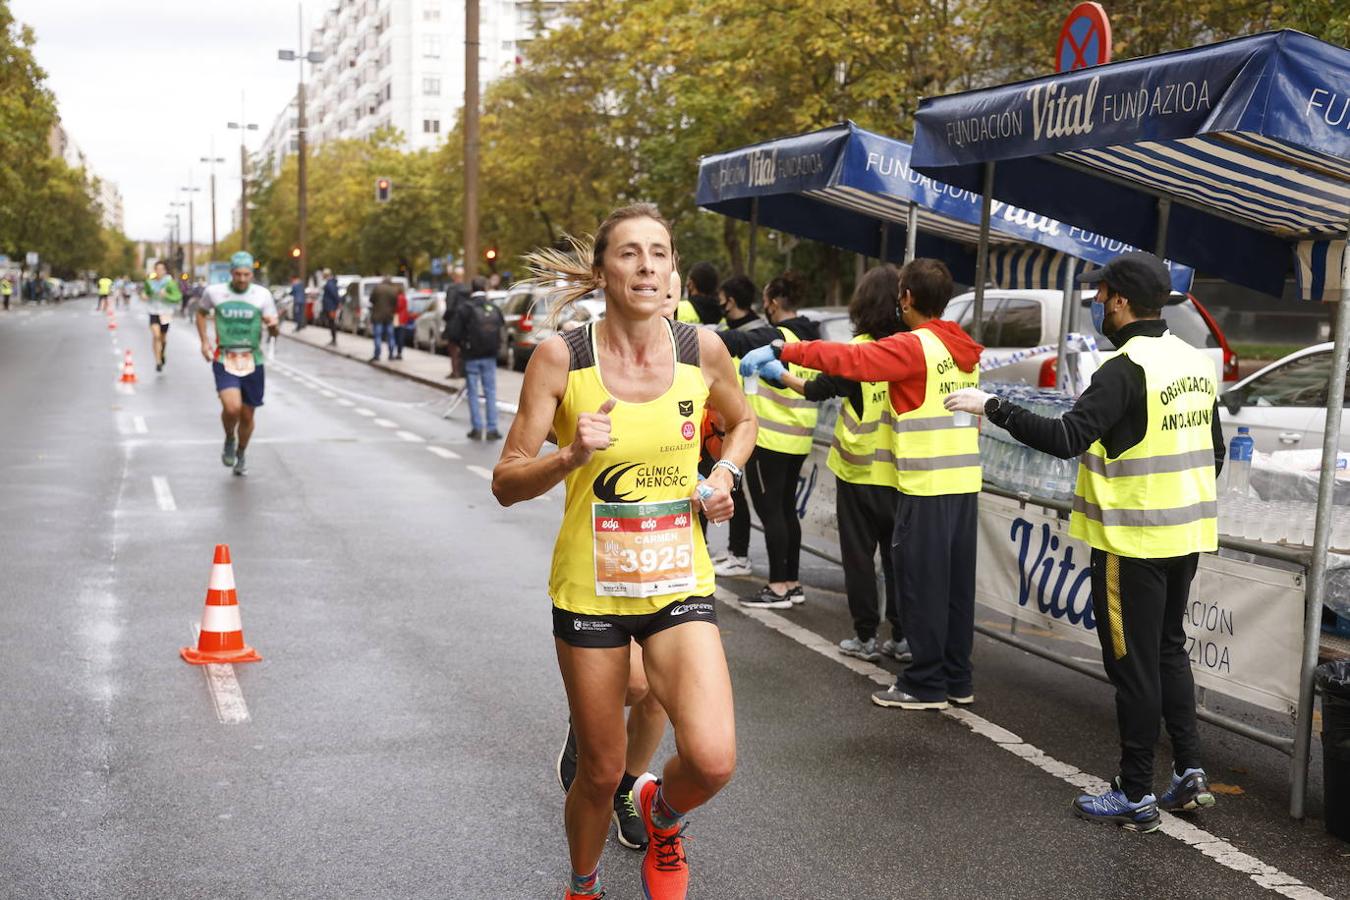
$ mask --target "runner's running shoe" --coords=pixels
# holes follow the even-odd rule
[[[1207,808],[1215,805],[1216,799],[1210,789],[1205,771],[1199,768],[1188,768],[1181,777],[1172,772],[1170,787],[1158,801],[1159,808],[1170,812],[1185,811],[1193,811],[1200,808]]]
[[[598,893],[592,894],[582,894],[574,893],[569,886],[564,895],[563,900],[603,900],[605,893],[603,890]]]
[[[613,820],[616,827],[617,838],[622,845],[630,849],[637,850],[645,849],[648,843],[647,831],[637,810],[634,793],[632,790],[615,794]]]
[[[931,701],[922,700],[905,692],[893,684],[884,691],[872,692],[871,699],[874,704],[883,707],[910,710],[946,710],[949,706],[947,699]]]
[[[740,597],[739,602],[744,606],[771,609],[789,609],[793,604],[789,596],[785,594],[781,595],[775,592],[766,584],[757,594],[751,597]]]
[[[1150,793],[1137,802],[1130,802],[1120,787],[1118,777],[1110,789],[1099,795],[1080,795],[1073,803],[1074,814],[1086,820],[1101,823],[1115,823],[1127,830],[1145,833],[1155,831],[1160,827],[1161,819],[1155,796]]]
[[[864,641],[857,637],[850,637],[839,642],[838,647],[839,652],[844,655],[869,661],[875,661],[879,659],[881,654],[878,650],[875,638],[870,638]]]
[[[569,719],[567,735],[562,749],[558,757],[556,769],[558,780],[564,792],[568,791],[575,778],[577,770],[577,753],[576,738]]]
[[[806,598],[802,587],[798,585],[788,589],[787,595],[794,605],[799,605],[804,603]]]
[[[746,576],[752,575],[752,568],[747,557],[738,557],[726,554],[713,561],[714,572],[718,575],[727,577]]]
[[[888,639],[882,643],[880,650],[882,654],[890,657],[901,663],[909,663],[913,660],[907,639],[903,639],[896,641],[892,639]]]
[[[644,900],[684,900],[688,889],[689,871],[681,840],[683,826],[664,830],[656,829],[652,821],[652,808],[660,782],[653,774],[645,773],[634,786],[633,793],[643,823],[651,839],[643,859],[641,880]]]
[[[225,439],[221,459],[223,465],[230,468],[236,464],[236,439],[232,434]]]
[[[244,453],[239,452],[233,467],[233,474],[236,476],[246,476],[248,472],[247,466]]]

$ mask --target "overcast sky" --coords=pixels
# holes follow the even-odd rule
[[[259,131],[248,133],[248,148],[255,151],[274,119],[295,92],[296,64],[277,61],[276,50],[293,48],[297,39],[297,4],[283,0],[9,0],[14,16],[36,29],[36,59],[47,72],[65,128],[87,156],[95,175],[116,182],[123,193],[127,234],[136,239],[163,239],[169,202],[186,197],[177,190],[191,182],[204,190],[195,196],[195,237],[200,243],[211,240],[207,166],[198,161],[214,150],[228,161],[217,170],[217,228],[222,236],[229,228],[231,206],[239,191],[239,133],[225,126],[241,117],[241,90],[246,96],[248,121],[259,125]],[[306,7],[306,22],[318,21],[324,5],[314,0]]]

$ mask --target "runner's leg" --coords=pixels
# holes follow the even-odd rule
[[[736,759],[734,709],[730,678],[718,628],[710,622],[689,622],[654,633],[644,641],[644,664],[652,692],[670,717],[677,751],[665,765],[662,775],[662,795],[669,806],[683,815],[708,801],[728,783],[734,771]]]
[[[627,647],[605,648],[578,648],[555,638],[560,670],[568,698],[573,730],[577,738],[578,762],[576,777],[568,793],[565,808],[565,823],[572,869],[575,874],[588,875],[598,868],[613,812],[613,796],[622,778],[626,744],[623,706],[628,681],[630,652]]]
[[[237,388],[229,388],[218,392],[222,406],[221,421],[227,438],[235,436],[240,422],[241,412],[244,407],[242,402],[241,391]]]
[[[254,418],[255,408],[241,402],[238,419],[238,455],[243,455],[249,443],[254,427]]]
[[[641,646],[634,641],[631,645],[630,672],[626,703],[630,708],[627,724],[627,748],[625,774],[631,778],[636,778],[648,770],[663,736],[667,720],[665,710],[650,691],[645,671]]]

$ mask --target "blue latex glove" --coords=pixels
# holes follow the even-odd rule
[[[775,349],[771,346],[767,345],[750,351],[742,358],[739,369],[740,373],[743,377],[755,374],[767,362],[776,360]]]
[[[760,367],[758,373],[760,380],[768,382],[778,387],[783,387],[782,375],[786,373],[787,369],[785,365],[778,359],[771,359]]]

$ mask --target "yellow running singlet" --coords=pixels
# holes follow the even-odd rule
[[[585,615],[645,615],[687,598],[712,595],[714,576],[691,496],[698,479],[699,431],[709,391],[700,367],[698,329],[685,323],[669,322],[675,361],[673,382],[665,394],[641,404],[617,400],[610,414],[613,444],[567,476],[564,519],[555,544],[549,592],[557,608]],[[578,414],[597,411],[612,396],[603,384],[592,325],[562,334],[571,358],[566,389],[553,421],[559,448],[574,441]]]

